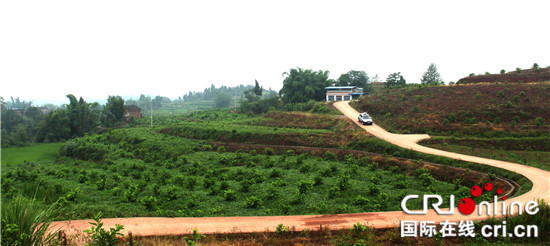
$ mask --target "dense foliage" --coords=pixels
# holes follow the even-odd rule
[[[368,159],[350,159],[345,162],[336,161],[330,154],[324,158],[293,154],[273,155],[266,149],[266,154],[246,152],[227,153],[223,147],[216,149],[199,142],[155,133],[145,129],[125,129],[112,131],[106,134],[81,138],[70,141],[64,146],[61,153],[65,157],[56,162],[25,163],[3,167],[3,197],[9,199],[20,192],[27,196],[38,187],[37,198],[42,199],[48,204],[60,201],[54,212],[58,218],[89,218],[101,210],[107,217],[134,216],[214,216],[337,213],[369,211],[386,211],[399,209],[399,200],[408,193],[420,193],[436,191],[441,194],[448,195],[456,191],[455,186],[429,178],[429,186],[422,186],[423,178],[382,169]],[[468,192],[467,187],[460,192]]]
[[[295,69],[290,69],[290,72],[284,74],[287,76],[283,82],[283,86],[279,93],[284,103],[299,103],[306,102],[310,100],[315,100],[319,101],[325,99],[325,87],[330,86],[328,79],[329,71],[315,71],[308,69],[297,68]]]

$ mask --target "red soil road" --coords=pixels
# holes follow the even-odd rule
[[[442,221],[479,220],[489,218],[486,214],[479,216],[477,208],[471,215],[466,216],[459,213],[456,207],[453,215],[437,215],[433,210],[429,210],[427,215],[408,215],[401,211],[380,212],[349,214],[323,215],[273,216],[243,217],[220,217],[186,218],[146,217],[128,218],[113,218],[103,219],[104,227],[113,227],[117,224],[125,225],[123,233],[131,232],[135,235],[149,236],[158,235],[178,235],[192,233],[193,229],[197,229],[203,234],[239,232],[243,233],[254,232],[275,231],[276,226],[281,223],[296,230],[314,230],[327,227],[333,229],[351,228],[357,222],[377,228],[398,227],[401,220],[424,221],[433,221],[437,223]],[[523,206],[528,201],[543,199],[547,202],[550,201],[550,172],[536,168],[518,164],[443,151],[418,145],[418,141],[429,137],[428,135],[410,134],[391,134],[375,124],[371,126],[364,126],[356,123],[361,127],[373,135],[398,146],[429,154],[438,155],[456,159],[488,165],[516,172],[528,178],[533,184],[533,188],[523,195],[507,199],[506,205],[518,200]],[[59,221],[52,224],[54,229],[61,229],[70,234],[82,233],[84,229],[89,229],[91,220],[76,220],[72,221]],[[355,122],[359,113],[346,102],[336,102],[335,107]],[[502,207],[500,201],[498,207],[499,212]],[[463,197],[454,197],[459,201]]]

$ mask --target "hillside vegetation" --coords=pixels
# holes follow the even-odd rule
[[[360,151],[365,150],[402,156],[420,157],[411,151],[390,146],[368,136],[353,123],[338,116],[291,112],[273,112],[260,117],[253,117],[224,110],[212,110],[156,119],[155,127],[142,126],[118,129],[70,140],[60,148],[59,159],[44,161],[26,161],[22,163],[2,163],[2,199],[8,201],[19,195],[36,198],[46,206],[54,205],[53,216],[57,219],[82,219],[92,217],[100,211],[107,217],[156,216],[242,216],[300,214],[324,214],[398,210],[400,200],[407,194],[436,193],[446,197],[451,194],[467,195],[471,186],[489,182],[497,184],[496,174],[518,179],[495,169],[478,170],[488,174],[418,161],[414,161]],[[447,165],[469,165],[458,161],[422,156],[424,160]],[[359,150],[319,148],[315,145],[326,147],[340,145]],[[344,137],[358,140],[343,142]],[[293,123],[295,118],[300,120],[300,124]],[[420,203],[410,205],[420,208]]]
[[[413,87],[382,91],[364,97],[354,105],[358,110],[370,112],[376,123],[391,131],[406,133],[427,133],[433,135],[473,135],[487,137],[512,136],[535,136],[548,135],[550,128],[550,83],[510,84],[492,84],[462,85],[455,86]]]
[[[499,74],[472,75],[461,79],[456,83],[461,84],[478,83],[489,82],[518,83],[539,82],[550,81],[550,68],[532,68],[530,69],[518,69],[514,71],[506,73]]]

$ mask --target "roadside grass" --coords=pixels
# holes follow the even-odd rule
[[[1,240],[4,245],[48,245],[53,242],[56,231],[48,231],[52,220],[51,213],[51,206],[47,209],[42,209],[34,199],[29,199],[19,196],[18,196],[11,200],[2,199],[1,213],[2,217],[1,224],[2,231],[1,236]]]
[[[1,158],[2,164],[16,164],[21,163],[26,161],[28,162],[41,160],[44,161],[52,161],[56,159],[58,155],[59,148],[65,144],[63,141],[58,143],[52,143],[38,144],[30,146],[20,147],[6,148],[2,148],[1,153]]]

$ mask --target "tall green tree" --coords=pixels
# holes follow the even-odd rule
[[[255,80],[255,86],[251,89],[244,91],[244,96],[247,102],[254,102],[259,101],[261,97],[263,92],[263,88],[261,87],[260,86],[257,80]]]
[[[152,106],[154,110],[159,110],[162,105],[163,101],[163,97],[161,96],[156,96],[152,101]]]
[[[282,99],[283,103],[287,104],[290,103],[299,103],[306,102],[310,100],[315,100],[319,101],[325,99],[325,87],[330,86],[330,82],[328,81],[329,71],[314,71],[310,69],[305,70],[301,68],[296,68],[282,74],[286,77],[283,82],[283,86],[279,93]]]
[[[69,119],[69,126],[71,131],[71,135],[75,136],[79,136],[82,131],[81,126],[82,126],[81,122],[81,118],[80,114],[81,112],[79,103],[75,96],[71,94],[69,94],[65,96],[69,99],[69,103],[67,106],[67,111]]]
[[[69,99],[69,103],[67,106],[67,111],[69,119],[69,126],[71,130],[71,135],[79,137],[93,130],[98,124],[98,109],[97,108],[98,104],[96,103],[88,104],[81,96],[78,101],[75,96],[71,94],[67,95],[67,97]]]
[[[402,87],[406,85],[406,82],[400,72],[396,72],[398,73],[394,73],[390,74],[386,80],[386,87]]]
[[[368,86],[369,81],[369,77],[365,71],[350,70],[349,72],[340,75],[340,76],[336,82],[335,81],[335,86],[356,86],[364,88]]]
[[[427,70],[423,75],[421,79],[422,84],[430,84],[435,85],[442,84],[443,82],[435,64],[433,63],[431,63],[428,68]]]
[[[260,97],[262,96],[263,88],[261,87],[260,86],[257,80],[255,80],[255,85],[253,91],[256,96]]]
[[[227,93],[219,92],[214,99],[214,104],[216,108],[227,108],[229,105],[231,101],[231,98]]]
[[[55,110],[44,116],[43,120],[40,123],[36,137],[37,142],[55,142],[67,139],[71,137],[71,131],[68,113],[66,110]]]
[[[124,99],[123,99],[119,96],[109,96],[106,104],[103,110],[103,123],[104,125],[109,127],[114,126],[121,122],[124,118],[124,116],[126,112],[124,105]]]

